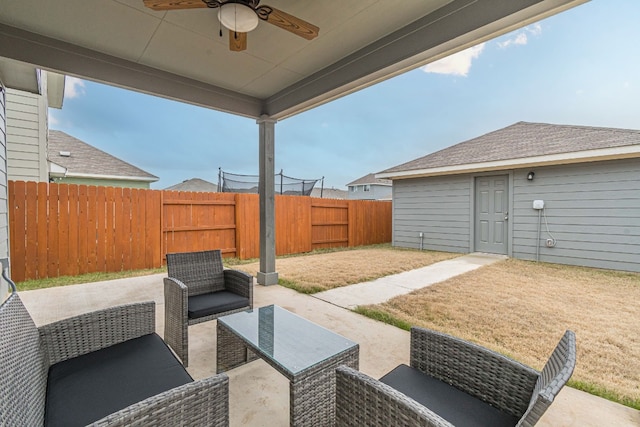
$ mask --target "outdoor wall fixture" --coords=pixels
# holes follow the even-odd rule
[[[527,180],[532,181],[534,179],[535,173],[532,171],[530,171],[527,175]]]
[[[256,28],[259,22],[259,18],[254,9],[246,5],[239,3],[225,3],[220,6],[218,14],[218,19],[222,25],[232,31],[244,33],[249,32]]]

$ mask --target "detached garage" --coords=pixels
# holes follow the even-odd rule
[[[521,259],[640,272],[640,130],[632,130],[520,122],[381,172],[376,177],[393,179],[393,246],[467,253],[475,251],[502,254]]]

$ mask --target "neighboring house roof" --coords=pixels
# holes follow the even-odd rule
[[[187,180],[169,187],[165,188],[165,190],[176,191],[208,192],[218,192],[218,185],[202,179],[196,178],[191,179]]]
[[[387,178],[404,178],[488,170],[497,170],[512,167],[521,167],[585,162],[621,158],[640,157],[640,130],[634,130],[537,123],[519,122],[505,128],[497,130],[381,172],[375,176]]]
[[[392,185],[391,180],[387,179],[376,178],[376,174],[371,173],[356,180],[346,185],[348,186],[363,185],[371,184],[382,185]]]
[[[326,188],[322,189],[317,187],[314,187],[311,193],[311,197],[321,198],[338,199],[346,199],[348,195],[348,191],[332,188]],[[323,194],[321,196],[321,189]]]
[[[157,177],[143,170],[94,147],[61,131],[49,130],[48,147],[48,160],[55,165],[65,169],[64,176],[100,179],[118,179],[134,181],[154,182],[158,180]],[[52,171],[56,167],[52,165]]]

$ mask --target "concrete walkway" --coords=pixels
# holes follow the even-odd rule
[[[254,307],[276,304],[360,344],[360,371],[378,379],[399,364],[409,362],[409,332],[371,319],[319,299],[277,285],[268,287],[254,286]],[[120,304],[152,300],[156,302],[156,330],[162,337],[164,328],[163,274],[22,292],[21,297],[37,325],[43,324],[75,315]],[[227,372],[230,379],[230,427],[284,427],[289,425],[289,383],[284,377],[260,359]],[[606,426],[631,427],[640,425],[640,412],[566,386],[538,423],[537,427],[599,427]],[[214,375],[216,370],[216,321],[199,323],[189,328],[190,374],[197,379]]]
[[[448,260],[443,261],[424,267],[384,277],[371,281],[333,289],[312,295],[319,299],[344,308],[351,310],[360,305],[379,304],[401,295],[444,281],[450,278],[476,269],[507,258],[506,256],[482,253],[473,253]]]

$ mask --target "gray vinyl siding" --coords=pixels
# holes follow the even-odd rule
[[[541,223],[540,261],[621,270],[640,271],[640,159],[630,159],[594,163],[536,168],[534,181],[526,181],[526,173],[530,170],[518,170],[514,173],[513,228],[513,257],[531,260],[536,258],[536,248],[538,221],[538,212],[532,209],[532,200],[539,199],[545,200],[545,211],[550,231],[557,240],[556,248],[547,248],[544,243],[548,237],[543,216]]]
[[[6,127],[5,96],[5,89],[0,81],[0,259],[9,258],[9,243],[8,220],[8,208],[7,175],[6,171],[7,167],[6,154]],[[7,285],[4,280],[0,280],[0,301],[3,301],[7,293]]]
[[[472,191],[471,182],[468,176],[449,176],[399,180],[395,180],[393,186],[393,246],[416,248],[420,247],[420,232],[424,233],[423,242],[423,249],[464,253],[469,252],[471,214],[470,209]]]
[[[392,195],[392,186],[388,185],[384,185],[370,184],[370,191],[364,191],[364,185],[352,186],[348,187],[348,198],[354,200],[386,200],[391,199]],[[352,191],[352,187],[357,187],[357,191]]]
[[[7,144],[7,158],[9,179],[25,181],[48,181],[48,167],[46,158],[47,118],[46,97],[36,94],[12,89],[8,89],[6,98]]]

